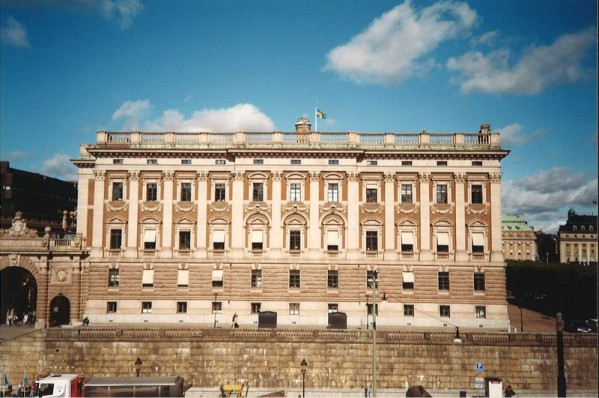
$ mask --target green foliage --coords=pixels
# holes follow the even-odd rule
[[[590,265],[532,262],[534,261],[516,261],[508,260],[507,264],[506,273],[508,295],[511,303],[552,316],[559,312],[563,313],[564,319],[582,319],[597,318],[597,262]]]

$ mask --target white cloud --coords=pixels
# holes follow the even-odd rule
[[[334,48],[328,54],[325,69],[334,71],[358,83],[388,83],[399,82],[416,75],[426,72],[435,62],[431,59],[425,60],[421,59],[431,52],[442,42],[456,37],[467,30],[475,24],[477,15],[466,3],[441,1],[419,11],[412,8],[409,0],[395,7],[378,18],[364,31],[351,39],[349,43]]]
[[[544,132],[541,130],[536,130],[531,133],[527,134],[523,132],[523,127],[519,124],[512,124],[498,130],[500,133],[500,138],[502,147],[507,148],[515,146],[521,146],[527,143],[535,140],[543,136]]]
[[[592,76],[592,72],[581,65],[583,59],[589,52],[596,40],[594,27],[590,27],[575,33],[562,35],[553,44],[546,46],[531,46],[526,50],[518,61],[510,65],[510,51],[506,49],[496,50],[486,54],[477,51],[469,52],[459,57],[453,57],[448,60],[446,66],[448,70],[462,73],[457,80],[463,93],[475,92],[525,94],[529,95],[540,93],[549,86],[572,83]]]
[[[498,36],[498,32],[499,31],[495,30],[494,31],[490,31],[483,34],[479,36],[471,38],[470,43],[471,46],[489,46],[493,44],[496,40]]]
[[[70,161],[68,156],[64,154],[54,154],[52,157],[44,161],[39,172],[41,174],[67,181],[77,181],[77,169]]]
[[[144,7],[140,0],[100,0],[97,4],[98,9],[104,17],[111,20],[116,19],[122,29],[126,29],[132,26],[134,18],[144,9]]]
[[[598,181],[596,176],[590,176],[584,173],[574,172],[569,168],[561,166],[546,170],[542,170],[534,174],[518,180],[509,180],[502,183],[503,214],[518,214],[536,229],[542,229],[546,232],[554,232],[559,224],[565,223],[567,209],[571,207],[578,209],[590,209],[593,205],[593,200],[597,200]]]
[[[190,118],[186,118],[178,109],[166,109],[161,116],[150,121],[147,116],[151,106],[149,99],[138,101],[127,101],[113,113],[112,120],[123,120],[123,127],[127,130],[162,131],[180,132],[185,131],[220,132],[251,131],[274,131],[275,127],[272,120],[255,106],[247,103],[238,104],[228,108],[198,110],[193,112]]]
[[[7,21],[6,25],[1,27],[1,40],[3,44],[10,45],[18,47],[26,48],[30,47],[27,32],[24,26],[13,17],[9,17]]]

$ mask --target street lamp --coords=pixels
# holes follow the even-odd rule
[[[308,364],[304,358],[301,363],[300,366],[301,366],[302,378],[302,398],[306,397],[305,396],[305,377]]]
[[[140,357],[138,357],[135,362],[134,364],[135,366],[136,376],[139,377],[140,377],[140,373],[142,364]]]

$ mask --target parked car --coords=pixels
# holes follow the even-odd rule
[[[576,333],[589,333],[591,332],[591,328],[585,321],[579,320],[572,320],[566,322],[564,328],[565,332]]]
[[[598,320],[596,319],[588,319],[586,322],[589,327],[591,328],[591,332],[596,333],[597,333],[598,329]]]

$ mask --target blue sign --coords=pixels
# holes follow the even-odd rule
[[[475,369],[476,373],[483,373],[484,367],[483,363],[482,362],[478,362],[476,363],[476,367]]]

